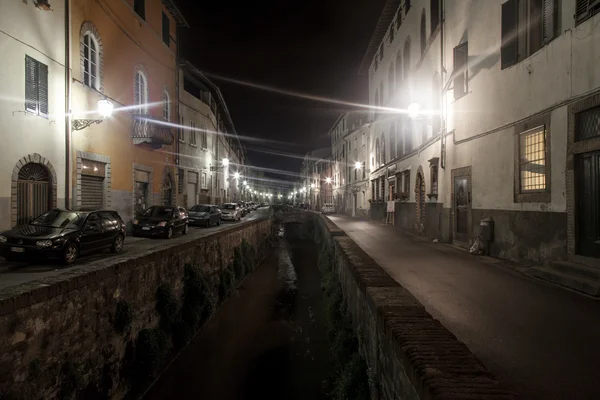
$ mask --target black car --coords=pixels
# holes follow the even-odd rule
[[[123,247],[125,236],[125,225],[122,219],[116,211],[108,210],[99,210],[91,212],[83,212],[61,209],[53,209],[32,220],[29,224],[19,226],[0,234],[0,255],[9,261],[25,261],[50,258],[58,258],[65,264],[72,264],[80,254],[82,254],[109,248],[114,253],[121,251]]]
[[[132,232],[133,236],[162,236],[170,239],[174,233],[180,232],[185,235],[188,231],[188,213],[184,208],[175,206],[151,206],[143,212],[141,216],[133,221]]]
[[[195,205],[188,210],[189,218],[189,225],[197,225],[206,227],[210,227],[212,224],[221,225],[221,210],[215,205]]]

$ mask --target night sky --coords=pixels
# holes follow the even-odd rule
[[[277,88],[347,101],[367,102],[367,77],[356,75],[385,0],[308,0],[296,2],[265,0],[240,8],[235,2],[175,0],[191,27],[181,29],[181,54],[211,77],[222,90],[237,131],[241,138],[250,137],[256,140],[241,142],[247,147],[250,164],[261,167],[299,172],[301,158],[287,157],[264,153],[273,151],[295,154],[302,157],[306,152],[329,144],[327,133],[342,110],[342,106],[282,95],[216,79],[219,76]]]

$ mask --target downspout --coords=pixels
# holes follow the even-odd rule
[[[175,97],[177,100],[177,121],[176,138],[174,138],[175,146],[175,162],[177,170],[178,184],[181,181],[179,177],[180,169],[180,153],[179,155],[180,147],[179,140],[182,127],[180,123],[181,119],[180,112],[181,112],[180,105],[180,90],[179,86],[180,80],[180,49],[179,42],[180,32],[180,28],[176,25],[176,44],[175,77],[175,90],[176,92]],[[177,184],[178,189],[178,193],[183,191],[183,188],[179,188]]]
[[[444,0],[440,0],[441,13],[440,30],[440,85],[441,91],[440,95],[441,99],[440,105],[441,105],[440,115],[441,121],[441,140],[440,167],[445,170],[446,158],[446,128],[447,110],[444,93],[444,88],[445,84],[444,77],[445,72],[444,63],[444,37],[445,15],[445,4]]]
[[[70,208],[70,199],[71,195],[70,190],[72,182],[71,181],[71,97],[71,56],[70,52],[71,48],[70,25],[70,0],[65,0],[65,153],[65,208]]]

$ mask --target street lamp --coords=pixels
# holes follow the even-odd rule
[[[355,169],[357,169],[357,170],[362,168],[362,163],[357,161],[356,163],[355,161]]]
[[[313,183],[310,185],[311,189],[314,189],[316,185]]]
[[[95,123],[99,124],[111,116],[114,109],[114,105],[110,101],[106,99],[98,100],[97,107],[97,113],[103,118],[97,119],[72,119],[72,129],[76,131],[84,129]]]
[[[409,117],[414,119],[418,117],[420,112],[420,105],[417,103],[411,103],[408,107],[408,109],[407,109]]]
[[[229,164],[229,160],[228,158],[224,158],[223,157],[222,162],[223,167],[227,167]]]
[[[238,180],[240,178],[240,174],[239,172],[235,172],[234,175],[234,179]]]
[[[327,177],[326,179],[326,183],[331,184],[332,180],[330,177]]]
[[[248,185],[247,181],[243,181],[243,185],[247,187]]]

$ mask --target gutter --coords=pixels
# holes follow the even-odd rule
[[[70,209],[71,197],[70,189],[71,187],[71,115],[71,56],[70,52],[71,48],[70,25],[70,0],[65,0],[65,195],[65,208]]]

